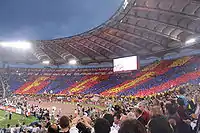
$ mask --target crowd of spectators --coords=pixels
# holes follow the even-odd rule
[[[156,94],[150,95],[152,93],[144,93],[148,96],[138,97],[130,97],[126,94],[135,94],[135,90],[145,89],[148,90],[148,85],[154,85],[162,81],[164,83],[165,80],[172,79],[172,81],[177,82],[173,77],[177,75],[185,74],[185,72],[195,71],[196,73],[198,67],[190,63],[194,66],[181,66],[191,58],[185,58],[174,62],[166,69],[172,68],[169,72],[164,74],[164,75],[153,78],[146,84],[144,82],[142,87],[124,91],[128,93],[123,93],[119,96],[115,95],[101,95],[101,93],[95,94],[86,93],[87,95],[82,94],[60,95],[52,95],[53,93],[48,94],[45,90],[43,94],[39,94],[34,93],[31,95],[19,95],[11,96],[1,101],[0,105],[4,105],[22,109],[21,110],[22,117],[29,117],[30,114],[34,116],[39,120],[28,125],[25,123],[18,123],[14,126],[9,124],[1,132],[12,133],[28,132],[37,133],[56,133],[60,132],[75,133],[198,133],[200,126],[200,97],[199,95],[200,89],[199,85],[182,85],[175,89]],[[76,103],[76,108],[73,115],[68,116],[59,112],[56,113],[47,109],[43,108],[38,105],[32,105],[28,104],[29,99],[30,101],[49,102],[65,102]],[[17,80],[26,82],[28,78],[27,74],[30,75],[44,75],[48,70],[36,69],[27,69],[26,71],[20,70],[10,69],[10,74],[6,73],[1,78],[3,88],[8,88],[8,83],[9,75],[13,74],[17,75],[15,81]],[[55,70],[49,69],[51,76],[55,74],[56,75],[63,74],[64,70]],[[84,104],[89,104],[98,105],[105,108],[101,110],[94,107],[85,107]],[[102,69],[97,71],[106,73],[112,71],[109,69]],[[66,70],[65,73],[74,74],[76,73]],[[141,73],[137,73],[137,76],[141,74],[145,71],[141,71]],[[159,72],[163,71],[163,67],[159,67],[161,68]],[[119,79],[115,77],[114,81]],[[120,88],[124,89],[124,85]],[[151,70],[150,68],[146,70],[147,71]],[[159,70],[157,68],[155,72]],[[75,71],[79,73],[79,70]],[[189,79],[192,77],[186,77]],[[112,80],[108,82],[111,83]]]
[[[40,115],[33,114],[40,120],[29,125],[25,125],[25,123],[17,123],[16,127],[11,127],[8,124],[6,128],[1,131],[15,133],[24,132],[41,133],[45,132],[52,133],[66,132],[67,133],[198,133],[200,124],[200,98],[199,93],[200,91],[199,86],[190,85],[186,85],[174,90],[152,96],[131,99],[126,97],[98,97],[97,102],[104,103],[105,109],[98,112],[95,108],[89,108],[84,106],[78,100],[77,108],[73,115],[67,116],[64,114],[55,114],[55,117],[51,117],[51,115],[48,110],[43,109],[39,109]],[[80,96],[70,96],[66,99],[74,100],[76,98],[81,99]],[[52,96],[52,100],[56,100],[55,97]],[[40,102],[42,102],[47,96],[43,98]],[[36,107],[32,107],[32,109],[36,109]],[[86,96],[82,98],[83,100]]]

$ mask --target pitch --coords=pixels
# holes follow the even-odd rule
[[[24,121],[26,125],[27,125],[37,120],[36,119],[36,118],[32,116],[28,117],[25,117],[21,115],[13,113],[12,115],[12,119],[10,121],[7,117],[6,119],[6,115],[5,117],[6,113],[7,112],[0,110],[0,128],[4,128],[8,125],[6,124],[10,124],[11,126],[15,126],[17,124],[22,124]]]

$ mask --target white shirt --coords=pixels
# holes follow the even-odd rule
[[[20,131],[20,127],[14,127],[12,128],[11,128],[10,132],[12,133],[16,133],[14,132],[19,133]]]
[[[32,129],[32,133],[37,133],[39,131],[39,127],[35,127]]]
[[[197,106],[195,113],[197,116],[197,118],[200,112],[200,107],[198,103]]]
[[[113,123],[113,127],[112,125],[111,129],[114,128],[112,129],[117,130],[117,133],[120,128],[121,127],[117,124]]]
[[[70,128],[69,132],[72,133],[78,133],[80,131],[74,126]],[[62,131],[61,130],[61,132],[62,132]]]
[[[14,133],[14,128],[10,128],[10,133]]]
[[[118,130],[117,128],[112,126],[111,129],[110,133],[118,133],[119,128]]]

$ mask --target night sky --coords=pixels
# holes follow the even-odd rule
[[[0,41],[25,40],[42,40],[51,39],[70,36],[80,33],[84,32],[101,24],[110,18],[120,6],[123,0],[0,0]]]

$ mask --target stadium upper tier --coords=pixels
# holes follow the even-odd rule
[[[11,68],[8,70],[2,70],[3,74],[10,75],[9,85],[12,92],[18,94],[42,94],[46,93],[61,94],[99,94],[107,96],[112,95],[123,95],[142,96],[149,95],[169,90],[186,83],[199,84],[200,80],[200,58],[196,56],[192,57],[185,57],[173,60],[169,60],[157,61],[141,69],[141,70],[128,73],[113,73],[112,68],[90,69],[23,69]]]
[[[30,53],[22,54],[10,54],[7,50],[2,50],[1,53],[5,57],[1,59],[6,61],[11,60],[18,62],[36,63],[45,60],[50,60],[52,64],[65,64],[69,59],[76,58],[82,64],[93,63],[110,62],[114,58],[136,55],[140,56],[140,60],[150,56],[155,56],[160,57],[170,52],[174,53],[179,53],[181,47],[183,50],[185,45],[193,45],[188,47],[194,50],[200,47],[192,40],[190,44],[186,43],[191,37],[198,41],[198,35],[200,32],[199,23],[200,25],[200,3],[196,0],[125,0],[125,2],[113,16],[105,23],[96,28],[84,33],[71,37],[52,40],[41,40],[31,41],[33,45],[33,49]]]

